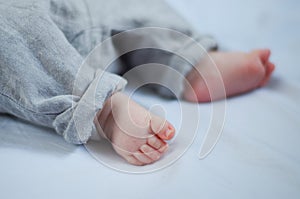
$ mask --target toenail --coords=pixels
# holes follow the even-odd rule
[[[167,138],[173,133],[173,129],[169,126],[165,134]]]

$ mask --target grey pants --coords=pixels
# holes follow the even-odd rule
[[[76,144],[86,143],[95,130],[93,119],[95,115],[102,107],[105,100],[115,92],[122,90],[126,84],[126,80],[118,75],[104,71],[100,68],[81,77],[80,85],[74,84],[80,67],[86,57],[96,45],[115,34],[128,30],[144,27],[160,27],[172,29],[183,33],[194,39],[207,50],[216,49],[216,43],[209,37],[198,34],[162,0],[143,1],[139,0],[50,0],[0,0],[0,113],[10,114],[36,124],[53,128],[69,142]],[[172,66],[175,70],[184,75],[190,70],[191,65],[195,64],[202,57],[193,53],[193,45],[176,39],[172,35],[148,34],[144,32],[135,33],[128,32],[123,39],[117,42],[112,42],[110,48],[99,56],[101,60],[126,46],[144,43],[161,47],[171,46],[173,52],[185,52],[184,56],[194,57],[194,63],[187,63],[171,53],[158,50],[148,49],[134,51],[122,56],[116,70],[121,73],[141,64],[150,63],[159,63]],[[179,96],[182,89],[182,81],[172,79],[170,86],[175,84],[175,94]],[[162,88],[157,88],[158,92],[166,96],[171,95]],[[75,122],[79,120],[82,125],[78,128]],[[101,81],[96,81],[98,78],[99,70],[101,74]],[[97,102],[96,105],[90,105],[89,101]],[[165,73],[157,78],[166,78]],[[93,88],[96,92],[88,92]]]

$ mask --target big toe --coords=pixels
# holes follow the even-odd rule
[[[153,117],[152,115],[150,122],[150,126],[152,133],[156,134],[158,137],[164,140],[169,140],[173,138],[175,134],[175,128],[167,121],[166,120],[154,115]]]

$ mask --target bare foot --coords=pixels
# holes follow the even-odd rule
[[[136,165],[143,165],[150,164],[158,160],[168,148],[168,144],[164,141],[172,139],[175,133],[174,127],[168,122],[166,120],[152,114],[142,107],[133,101],[126,95],[122,93],[116,93],[107,100],[102,110],[98,114],[96,120],[100,123],[96,124],[99,133],[109,140],[110,140],[116,152],[122,157],[130,163]],[[102,129],[99,129],[99,124]]]
[[[188,73],[187,79],[191,86],[191,87],[186,86],[183,95],[184,99],[193,102],[207,102],[247,92],[265,85],[268,81],[275,68],[274,64],[269,61],[271,50],[265,49],[263,50],[256,50],[249,53],[235,52],[212,52],[208,54],[216,64],[222,76],[225,88],[226,96],[223,95],[222,92],[216,94],[212,100],[210,96],[208,89],[203,79],[209,80],[212,83],[211,88],[216,90],[221,86],[216,83],[214,86],[214,80],[219,77],[212,71],[213,64],[208,56],[201,60],[199,64]],[[195,92],[196,96],[194,95],[193,92]]]

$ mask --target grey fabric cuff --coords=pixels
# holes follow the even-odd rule
[[[104,102],[108,98],[114,93],[123,90],[127,82],[126,80],[121,77],[104,71],[99,69],[95,74],[95,78],[94,79],[76,104],[73,104],[71,108],[59,115],[58,115],[53,124],[57,132],[62,134],[66,141],[76,144],[83,144],[87,142],[89,138],[93,135],[97,135],[96,127],[93,121],[96,114],[103,106]],[[61,126],[65,124],[68,126]]]

